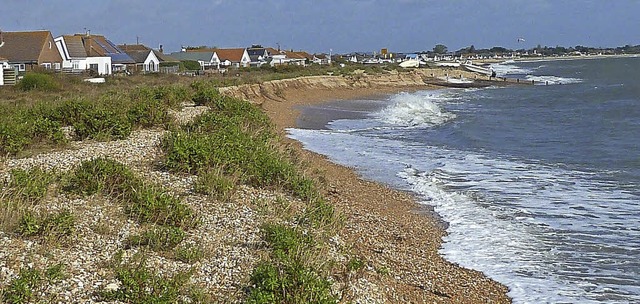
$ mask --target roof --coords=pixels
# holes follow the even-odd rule
[[[199,61],[203,61],[207,62],[211,61],[214,51],[209,51],[211,52],[179,52],[171,53],[170,56],[176,59],[181,61],[188,60]]]
[[[229,49],[215,49],[215,51],[221,61],[226,60],[228,60],[232,62],[241,62],[246,49],[242,48],[233,48]]]
[[[121,64],[136,63],[133,59],[125,53],[114,44],[103,36],[101,35],[92,35],[76,34],[76,36],[83,36],[84,46],[87,52],[88,56],[92,57],[97,56],[106,56],[111,57],[113,64]]]
[[[248,55],[251,56],[264,56],[266,49],[264,48],[248,48],[247,51]]]
[[[287,58],[296,59],[304,59],[313,58],[311,55],[306,52],[300,51],[301,52],[286,51],[285,53],[287,57]]]
[[[62,36],[63,39],[70,57],[87,57],[87,52],[84,46],[84,44],[81,36],[69,35],[66,35]]]
[[[148,57],[151,50],[148,50],[144,51],[126,51],[126,54],[130,57],[137,63],[144,63]]]
[[[162,53],[156,50],[153,50],[153,51],[156,56],[160,61],[161,62],[178,62],[181,61],[177,59],[172,57],[172,56]]]
[[[134,51],[148,51],[152,49],[142,44],[136,44],[130,45],[124,44],[122,45],[117,45],[119,46],[117,47],[125,52]]]
[[[0,57],[0,61],[7,61],[7,59],[3,57]]]
[[[5,58],[10,61],[17,62],[37,62],[39,57],[48,38],[51,35],[49,31],[29,31],[25,32],[1,32],[5,43],[0,49],[0,56]]]
[[[278,50],[273,48],[266,48],[267,51],[270,57],[271,56],[276,55],[281,53],[282,52]]]

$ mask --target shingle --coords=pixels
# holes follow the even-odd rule
[[[5,44],[0,49],[0,56],[4,57],[13,62],[37,62],[41,52],[49,35],[50,35],[49,31],[31,31],[29,32],[4,32],[2,33]]]

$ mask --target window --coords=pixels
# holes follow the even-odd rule
[[[72,67],[74,70],[78,70],[79,68],[79,61],[72,61]]]
[[[49,49],[53,48],[52,47],[52,44],[50,40],[49,42]]]
[[[21,72],[26,70],[26,68],[25,64],[15,64],[14,63],[13,68],[16,69]]]
[[[42,66],[46,69],[51,69],[51,63],[43,63]]]
[[[54,69],[56,70],[60,70],[61,66],[61,64],[56,62],[55,64],[54,62]]]

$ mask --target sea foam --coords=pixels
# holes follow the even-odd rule
[[[431,93],[402,93],[395,95],[391,98],[391,105],[375,115],[379,119],[385,123],[393,125],[411,127],[424,127],[440,125],[456,118],[455,114],[445,111],[437,104],[449,99],[441,92],[435,92]]]

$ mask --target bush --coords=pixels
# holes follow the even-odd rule
[[[133,184],[137,182],[131,170],[124,165],[111,159],[103,158],[98,158],[91,160],[82,162],[79,166],[75,168],[71,177],[67,183],[66,190],[72,192],[81,193],[85,195],[91,195],[100,192],[102,192],[108,195],[112,194],[117,196],[121,196],[125,190]]]
[[[31,72],[26,74],[23,78],[17,85],[18,88],[24,91],[36,90],[45,91],[52,91],[57,90],[59,86],[55,79],[51,75],[39,73]]]
[[[210,169],[208,170],[204,170],[198,173],[198,177],[194,183],[194,191],[201,194],[210,195],[218,199],[223,200],[229,199],[232,194],[235,187],[235,182],[233,179],[223,175],[220,169]]]
[[[181,61],[181,63],[185,70],[191,70],[189,71],[200,70],[201,68],[201,67],[198,61],[188,60],[183,60],[185,61]]]

